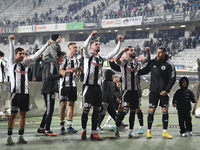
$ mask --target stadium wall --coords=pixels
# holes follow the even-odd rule
[[[29,82],[30,98],[30,107],[31,109],[27,114],[28,117],[37,116],[42,116],[45,110],[45,106],[43,97],[40,93],[41,89],[41,82]],[[2,109],[6,109],[10,108],[10,83],[0,83],[0,108]],[[141,82],[142,95],[141,102],[141,108],[143,112],[143,113],[147,114],[149,105],[148,100],[150,82]],[[78,81],[77,85],[78,89],[77,96],[78,94],[78,99],[76,103],[75,104],[74,115],[79,115],[79,117],[82,113],[82,83]],[[171,114],[177,113],[177,109],[172,106],[172,100],[173,96],[177,89],[179,89],[179,84],[180,83],[176,82],[172,89],[170,93],[169,112]],[[199,96],[199,87],[200,83],[198,82],[190,82],[189,87],[189,89],[193,91],[197,99]],[[59,96],[60,95],[56,94],[54,116],[58,116],[59,115],[60,105],[59,100]],[[161,114],[161,109],[162,108],[158,107],[156,113],[157,114]],[[200,106],[199,100],[197,106]],[[192,104],[192,108],[194,108],[194,104]],[[36,104],[34,107],[34,103]]]

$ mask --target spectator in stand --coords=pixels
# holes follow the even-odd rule
[[[195,38],[193,38],[192,43],[193,48],[197,48],[196,47],[197,42]]]
[[[135,47],[136,56],[139,56],[140,54],[141,49],[138,44],[136,48]]]

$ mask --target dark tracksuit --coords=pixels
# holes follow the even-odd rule
[[[98,125],[100,125],[104,118],[106,114],[106,111],[108,111],[108,112],[112,118],[116,121],[116,114],[115,103],[114,94],[113,94],[114,92],[115,84],[112,79],[112,75],[116,74],[111,70],[106,70],[105,73],[105,79],[103,83],[102,90],[102,102],[105,102],[105,104],[101,106],[101,109],[99,114]]]
[[[181,134],[186,132],[187,131],[192,131],[192,119],[190,113],[191,108],[191,104],[190,101],[194,103],[195,103],[195,98],[194,93],[190,90],[188,89],[189,81],[187,77],[182,77],[179,81],[180,89],[178,89],[174,95],[173,99],[172,104],[176,104],[176,107],[178,111],[179,123],[180,128],[180,132]],[[187,83],[187,87],[183,87],[182,84],[183,79],[185,79]],[[186,124],[186,128],[185,126]]]
[[[50,129],[51,122],[53,113],[54,112],[55,96],[55,92],[58,93],[58,87],[57,80],[60,78],[62,78],[62,76],[63,75],[59,74],[59,70],[57,61],[53,58],[48,58],[50,59],[45,60],[43,65],[42,80],[42,85],[41,94],[43,94],[45,100],[46,110],[43,116],[42,123],[41,121],[40,127],[43,128],[46,124],[46,130],[49,131]]]

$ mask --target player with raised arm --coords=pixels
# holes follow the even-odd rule
[[[17,143],[27,143],[27,141],[23,137],[25,125],[26,112],[29,111],[29,97],[28,78],[27,73],[29,65],[35,61],[39,56],[39,55],[43,53],[46,48],[52,43],[49,41],[36,53],[28,59],[24,61],[25,53],[25,49],[21,47],[17,47],[15,50],[13,42],[15,38],[13,34],[8,37],[9,41],[9,50],[10,48],[9,65],[10,78],[11,88],[11,114],[10,118],[8,122],[8,133],[7,144],[11,145],[15,144],[14,143],[12,139],[13,128],[15,123],[15,119],[17,115],[19,110],[20,110],[20,115],[19,122],[18,127],[19,125],[19,137],[17,141]]]
[[[103,140],[96,132],[97,124],[98,120],[99,108],[101,107],[102,99],[102,93],[101,89],[102,81],[102,73],[103,61],[108,60],[118,53],[119,50],[123,41],[124,37],[120,35],[118,38],[119,41],[117,45],[114,50],[105,56],[101,56],[98,54],[100,51],[100,43],[96,40],[92,41],[90,42],[92,37],[96,36],[98,33],[97,31],[93,31],[89,37],[88,37],[83,46],[84,66],[84,72],[83,93],[83,104],[82,123],[82,135],[81,137],[84,141],[86,138],[86,129],[88,117],[88,113],[89,113],[91,107],[93,106],[92,123],[92,130],[90,138],[93,139],[99,140]],[[89,41],[90,43],[91,52],[88,51],[88,49]]]
[[[138,70],[140,69],[142,63],[143,64],[146,62],[150,61],[150,48],[148,47],[145,48],[145,51],[148,52],[147,58],[145,59],[140,60],[136,58],[136,52],[135,52],[133,47],[131,46],[124,48],[120,54],[116,57],[116,61],[120,66],[121,71],[122,75],[122,103],[123,111],[117,115],[117,119],[116,123],[115,134],[116,137],[120,137],[119,132],[119,127],[125,116],[128,112],[130,108],[129,125],[130,132],[129,133],[129,137],[138,137],[133,131],[134,122],[135,118],[135,114],[136,110],[139,110],[140,106],[140,101],[141,93],[140,82],[138,74]],[[126,52],[126,59],[125,59],[121,61],[120,59],[124,52],[125,54]]]

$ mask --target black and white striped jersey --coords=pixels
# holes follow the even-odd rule
[[[46,48],[48,45],[47,43],[38,51],[32,56],[28,59],[21,62],[16,59],[15,56],[15,51],[13,42],[14,41],[9,39],[10,56],[9,59],[9,71],[10,75],[11,89],[11,93],[26,94],[30,93],[29,92],[28,83],[28,68],[30,65],[32,63],[39,57]]]
[[[88,47],[91,37],[90,35],[87,40],[85,42],[83,46],[84,66],[84,79],[83,83],[86,85],[94,85],[92,84],[102,85],[102,70],[104,61],[108,60],[114,56],[119,52],[121,46],[121,42],[118,42],[118,43],[114,50],[109,53],[106,55],[105,56],[95,55],[89,52]]]
[[[105,58],[103,59],[101,56],[97,55],[90,55],[89,60],[88,58],[84,58],[84,81],[83,83],[87,85],[91,85],[96,84],[101,85],[102,83],[102,69]]]
[[[9,70],[8,65],[8,60],[2,57],[0,60],[0,82],[8,82],[8,68]]]
[[[61,78],[60,81],[60,88],[65,87],[76,87],[76,74],[73,72],[68,72],[70,73],[66,73],[64,78]],[[67,55],[65,56],[64,57],[64,61],[63,61],[61,66],[60,67],[61,70],[71,70],[71,69],[79,67],[79,63],[78,59],[74,56],[75,57],[71,58]]]
[[[123,92],[125,90],[140,90],[140,83],[138,74],[138,70],[139,70],[142,63],[141,62],[142,60],[137,59],[133,59],[133,61],[129,61],[128,59],[125,59],[121,61],[121,66],[120,64],[122,76],[122,88]]]

